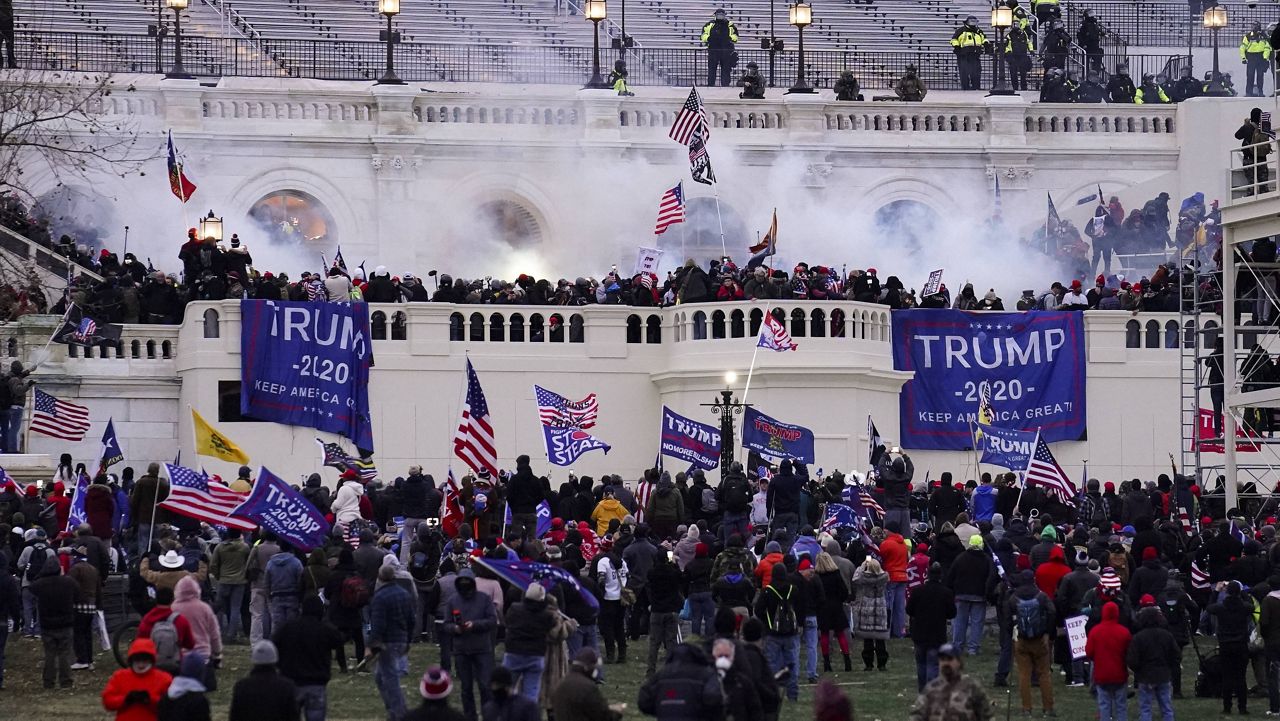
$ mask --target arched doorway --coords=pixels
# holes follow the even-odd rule
[[[684,223],[673,226],[658,238],[659,247],[666,252],[665,258],[679,259],[677,264],[683,264],[684,260],[692,257],[701,266],[705,267],[708,260],[722,257],[720,223],[723,222],[725,243],[732,258],[736,249],[739,257],[733,258],[739,266],[745,265],[747,259],[739,246],[754,244],[754,234],[749,234],[745,222],[732,206],[721,201],[718,218],[715,198],[687,198],[686,205],[686,219]],[[753,239],[748,243],[742,242],[749,237]]]
[[[880,237],[893,239],[893,244],[906,246],[910,251],[916,251],[924,247],[937,238],[942,226],[941,218],[934,209],[918,201],[905,199],[893,201],[879,208],[874,215],[873,224],[876,232]]]
[[[324,204],[310,194],[297,190],[285,189],[273,192],[261,198],[251,207],[248,216],[268,237],[272,243],[287,245],[297,245],[315,242],[324,245],[334,245],[339,241],[337,228],[332,216]]]
[[[501,199],[484,202],[475,210],[474,218],[484,236],[501,242],[514,249],[526,249],[536,247],[543,242],[543,230],[537,218],[528,208],[512,200]]]

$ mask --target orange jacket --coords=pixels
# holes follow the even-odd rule
[[[881,544],[879,550],[883,560],[882,567],[889,577],[889,582],[898,583],[904,583],[908,580],[907,567],[909,556],[909,552],[902,535],[895,533],[890,533]]]
[[[762,589],[770,584],[774,565],[783,562],[784,558],[783,554],[775,552],[767,554],[759,563],[754,572],[760,587]]]
[[[172,679],[171,675],[154,667],[146,673],[139,675],[129,668],[118,670],[112,675],[102,693],[102,702],[105,709],[116,712],[116,721],[156,721],[158,701],[165,695]],[[156,652],[154,644],[148,639],[137,639],[129,647],[129,656],[148,654],[154,659]],[[125,705],[126,696],[135,691],[145,691],[151,701],[147,704],[133,703]]]

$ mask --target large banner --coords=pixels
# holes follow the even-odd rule
[[[965,450],[972,447],[969,422],[976,421],[979,399],[985,385],[989,388],[994,425],[1022,430],[1040,430],[1047,442],[1081,440],[1086,430],[1085,385],[1085,352],[1082,313],[1071,312],[983,313],[939,309],[935,310],[916,309],[892,312],[894,369],[913,372],[916,376],[905,384],[900,395],[901,446],[914,449]]]
[[[721,435],[719,430],[713,426],[694,421],[672,411],[664,405],[660,446],[662,455],[677,458],[691,463],[694,467],[707,471],[713,470],[718,466],[721,449]]]
[[[781,459],[794,459],[806,464],[814,463],[814,436],[811,430],[800,426],[784,423],[770,417],[749,406],[744,413],[743,446],[766,457]]]
[[[242,300],[242,366],[241,413],[255,419],[318,429],[346,436],[367,453],[374,450],[370,421],[368,392],[369,372],[373,360],[367,303],[321,303]]]

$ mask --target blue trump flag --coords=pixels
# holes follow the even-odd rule
[[[721,432],[713,426],[693,421],[674,412],[664,405],[662,424],[659,460],[665,455],[690,462],[694,468],[711,471],[718,467],[721,447]]]
[[[977,436],[979,447],[982,451],[980,462],[999,466],[1015,471],[1024,471],[1027,467],[1029,459],[1035,448],[1036,442],[1036,432],[1013,430],[980,424],[976,425],[980,432]]]
[[[368,394],[369,375],[373,360],[368,311],[366,303],[321,303],[243,300],[241,304],[242,322],[241,345],[242,368],[241,413],[254,419],[313,428],[345,436],[369,454],[374,450]]]
[[[305,498],[264,466],[260,471],[249,496],[234,509],[231,515],[240,516],[256,522],[265,530],[270,531],[302,551],[307,552],[322,544],[330,529],[330,525],[321,512]]]
[[[68,520],[64,530],[70,533],[74,533],[74,529],[81,524],[87,522],[87,516],[85,508],[85,503],[90,479],[86,473],[80,473],[77,479],[68,515]]]
[[[583,454],[590,451],[600,449],[606,453],[610,450],[611,446],[584,431],[572,428],[560,428],[548,426],[543,426],[545,443],[548,460],[556,465],[563,466],[571,465]]]
[[[826,507],[826,516],[820,529],[827,531],[848,527],[860,528],[862,524],[861,511],[855,509],[849,505],[838,503],[828,503]]]
[[[795,540],[790,550],[790,555],[800,558],[807,555],[811,562],[816,562],[817,556],[823,550],[815,538],[807,536],[798,536]]]
[[[536,506],[536,537],[540,538],[546,535],[551,529],[552,524],[550,507],[547,501],[543,500]]]
[[[942,450],[967,450],[973,445],[969,424],[975,420],[984,386],[989,388],[997,426],[1019,430],[1040,430],[1046,442],[1082,440],[1086,431],[1084,334],[1083,317],[1079,312],[982,313],[941,309],[915,309],[891,314],[894,370],[914,373],[900,393],[901,446],[919,449]]]
[[[116,463],[123,461],[124,456],[115,431],[113,423],[113,418],[110,418],[102,436],[101,443],[100,471],[104,471]]]
[[[490,559],[475,557],[472,562],[487,568],[501,579],[522,590],[535,583],[539,583],[549,590],[556,584],[565,584],[576,590],[584,601],[594,609],[599,609],[599,603],[595,596],[583,588],[574,574],[559,567],[541,563],[527,561]]]
[[[748,407],[745,413],[743,429],[743,446],[763,456],[774,458],[789,458],[807,464],[814,463],[814,436],[811,430],[800,426],[783,423],[764,414],[754,408]]]

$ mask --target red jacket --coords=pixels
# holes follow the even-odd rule
[[[774,565],[783,562],[784,558],[783,554],[775,552],[765,555],[758,564],[754,572],[760,587],[762,589],[770,584]]]
[[[889,582],[898,583],[907,583],[907,565],[909,552],[902,536],[896,533],[889,533],[886,538],[881,544],[879,549],[882,559],[882,566],[889,577]]]
[[[128,667],[117,671],[110,677],[101,697],[105,710],[116,712],[115,721],[155,721],[157,717],[157,705],[166,692],[171,682],[171,675],[154,667],[141,676]],[[129,648],[129,655],[148,654],[154,659],[156,651],[150,640],[136,639]],[[130,704],[125,707],[125,699],[128,694],[135,691],[145,691],[151,701],[147,704]]]
[[[158,622],[163,620],[175,611],[170,607],[156,605],[140,620],[136,636],[137,639],[148,639],[153,625]],[[179,614],[173,623],[178,634],[179,647],[185,652],[195,648],[196,642],[190,624],[186,618]]]
[[[1119,616],[1119,607],[1113,602],[1106,602],[1102,608],[1102,621],[1088,633],[1086,645],[1086,656],[1094,662],[1094,682],[1099,685],[1108,684],[1126,685],[1128,678],[1128,670],[1126,664],[1126,653],[1132,638],[1130,631],[1118,622]]]
[[[1070,573],[1070,569],[1066,564],[1064,551],[1061,546],[1055,546],[1051,549],[1048,562],[1041,564],[1035,573],[1035,580],[1037,587],[1051,599],[1055,597],[1058,586],[1062,578]]]

